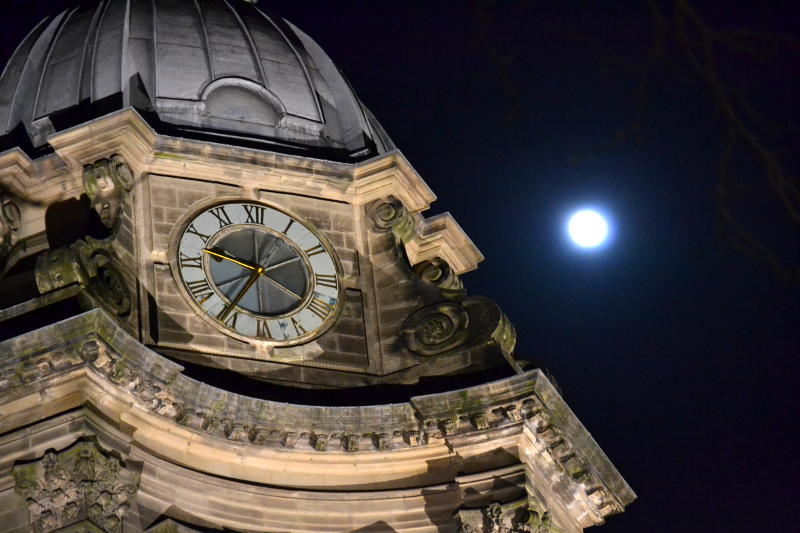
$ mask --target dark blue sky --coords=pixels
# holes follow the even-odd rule
[[[638,112],[637,77],[654,37],[653,18],[643,2],[548,2],[404,2],[393,4],[374,1],[303,2],[285,0],[259,3],[285,17],[315,38],[336,62],[400,148],[439,197],[431,212],[451,211],[487,258],[477,271],[463,277],[469,292],[497,299],[518,329],[518,358],[536,360],[549,369],[561,385],[565,398],[640,498],[601,529],[605,533],[751,531],[787,531],[796,527],[796,484],[800,477],[797,380],[800,373],[800,290],[740,252],[720,234],[714,194],[725,125],[712,98],[676,49],[667,47],[668,60],[654,63],[640,142],[619,137]],[[720,73],[783,133],[759,130],[796,173],[797,130],[785,129],[797,117],[798,47],[778,45],[764,63],[736,53],[720,56]],[[703,2],[698,9],[710,26],[727,30],[776,31],[797,35],[800,10],[788,2],[738,9],[725,2]],[[562,227],[567,211],[590,201],[612,212],[617,230],[614,243],[598,254],[578,254],[566,244]],[[764,239],[789,258],[799,250],[798,232],[758,188],[743,202],[742,219],[765,232]],[[65,2],[12,0],[5,3],[23,9],[3,20],[1,63],[39,16]],[[736,163],[756,177],[760,170],[744,154]]]

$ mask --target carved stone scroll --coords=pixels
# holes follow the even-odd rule
[[[382,231],[391,230],[400,241],[406,243],[412,240],[416,234],[416,222],[414,218],[400,201],[395,198],[390,196],[389,198],[374,201],[367,206],[367,212],[372,220],[374,225],[377,230]]]
[[[445,297],[463,295],[463,285],[460,279],[445,260],[437,257],[430,260],[426,260],[413,266],[413,272],[422,280],[437,286],[441,289]]]
[[[120,533],[125,512],[135,498],[140,482],[141,465],[124,464],[116,455],[102,451],[94,440],[84,439],[61,451],[50,450],[39,460],[26,464],[16,465],[13,469],[16,493],[25,499],[28,505],[30,527],[34,533],[45,533],[85,522],[106,533]]]
[[[403,325],[401,336],[407,348],[418,355],[428,356],[437,355],[456,348],[464,343],[468,335],[467,329],[469,317],[463,306],[459,303],[447,301],[439,303],[419,310],[410,316]]]

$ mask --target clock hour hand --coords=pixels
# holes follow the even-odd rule
[[[202,252],[207,254],[219,260],[226,260],[238,265],[248,270],[252,271],[256,271],[259,267],[250,264],[244,261],[222,252],[219,248],[211,249],[204,248]]]
[[[263,272],[263,268],[259,267],[253,270],[243,288],[238,293],[228,306],[217,316],[218,320],[223,321],[238,304],[244,296],[260,277]]]

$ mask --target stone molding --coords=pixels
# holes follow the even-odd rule
[[[88,528],[109,533],[121,533],[124,513],[136,496],[140,479],[141,465],[124,464],[119,458],[100,449],[94,440],[82,439],[60,452],[50,449],[39,459],[29,463],[16,465],[12,470],[16,493],[27,501],[30,525],[34,533],[45,533],[85,522]]]
[[[207,474],[164,460],[158,450],[142,446],[134,433],[87,406],[48,419],[0,437],[0,513],[11,511],[13,525],[6,525],[11,531],[28,531],[26,503],[15,494],[11,465],[45,453],[48,448],[61,449],[85,435],[95,436],[105,449],[119,452],[122,457],[142,464],[141,480],[135,501],[125,515],[123,532],[158,531],[157,525],[184,525],[179,531],[205,530],[209,527],[237,531],[288,532],[304,533],[370,531],[394,531],[406,533],[436,533],[442,529],[453,532],[457,529],[454,513],[464,505],[476,507],[490,501],[515,501],[525,496],[524,464],[496,468],[495,464],[483,463],[481,472],[462,477],[451,472],[446,483],[418,483],[410,478],[402,487],[388,490],[353,488],[332,491],[284,487]],[[323,476],[325,467],[320,467],[316,473]]]
[[[17,148],[0,154],[0,183],[17,196],[48,203],[62,198],[81,195],[84,167],[116,154],[128,164],[135,175],[150,173],[244,186],[255,197],[258,190],[307,195],[311,191],[318,198],[361,206],[392,195],[414,216],[416,229],[413,240],[405,244],[412,265],[439,256],[447,261],[458,275],[474,269],[484,257],[448,212],[426,219],[419,213],[429,208],[436,197],[429,187],[398,150],[358,164],[340,163],[280,154],[271,152],[177,138],[157,134],[134,109],[125,109],[50,136],[49,141],[57,155],[34,161]]]
[[[415,238],[406,243],[406,251],[410,261],[413,265],[439,257],[447,261],[456,274],[462,274],[476,269],[484,257],[454,218],[448,211],[426,219],[418,214],[417,232]]]
[[[483,261],[484,257],[448,211],[427,219],[417,212],[413,212],[411,207],[393,194],[370,201],[366,206],[367,213],[373,222],[374,229],[378,231],[392,231],[398,241],[403,244],[411,266],[434,261],[444,261],[455,274],[461,274],[476,269],[479,262]]]
[[[102,310],[97,309],[0,344],[0,433],[14,430],[37,420],[43,413],[56,414],[88,403],[130,427],[139,440],[177,462],[212,474],[237,476],[254,481],[324,487],[358,485],[377,477],[387,487],[411,476],[429,476],[429,462],[446,459],[454,447],[475,447],[472,453],[482,453],[502,447],[519,450],[520,460],[535,469],[555,465],[551,477],[564,486],[573,487],[582,501],[593,502],[593,514],[599,520],[632,501],[635,496],[539,370],[466,389],[412,398],[407,403],[359,407],[320,407],[296,405],[248,398],[200,383],[181,374],[182,367],[149,350],[127,334]],[[306,469],[327,469],[324,477],[310,473]]]

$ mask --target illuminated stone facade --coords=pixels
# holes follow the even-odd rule
[[[323,51],[298,29],[245,3],[218,0],[135,2],[111,0],[73,9],[36,28],[10,62],[0,82],[0,116],[8,149],[0,154],[3,284],[0,326],[16,333],[0,344],[0,524],[4,531],[350,531],[577,532],[621,510],[636,497],[540,370],[523,371],[513,357],[516,334],[506,315],[489,298],[467,295],[458,275],[476,268],[483,256],[449,214],[423,217],[435,196],[357,99]],[[328,407],[287,403],[238,395],[235,381],[222,389],[186,376],[185,364],[233,371],[245,379],[310,390],[412,385],[424,377],[459,375],[504,366],[508,377],[383,405],[377,388],[372,406]],[[275,312],[267,304],[288,301]],[[55,93],[59,75],[65,94]]]

